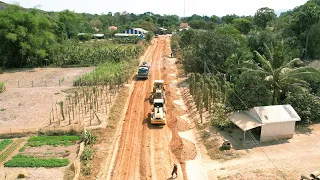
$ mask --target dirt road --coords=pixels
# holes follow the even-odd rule
[[[183,171],[184,167],[179,164],[183,164],[181,158],[177,157],[175,151],[182,149],[182,142],[175,128],[175,115],[172,111],[167,114],[167,125],[163,126],[153,125],[149,124],[149,118],[151,110],[151,106],[149,103],[149,97],[154,79],[164,79],[166,83],[166,71],[163,64],[167,55],[169,54],[167,36],[155,39],[150,51],[147,55],[145,61],[148,61],[151,65],[151,74],[148,80],[137,81],[132,94],[130,98],[130,102],[123,127],[118,151],[116,155],[116,159],[109,177],[112,179],[122,180],[127,179],[148,179],[157,180],[170,179],[173,163],[178,164],[178,179],[183,179],[184,174]],[[172,99],[166,99],[166,104],[168,111],[174,110]],[[170,94],[170,88],[166,88],[166,92]],[[169,87],[167,83],[165,87]]]

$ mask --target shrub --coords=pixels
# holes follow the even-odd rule
[[[25,175],[23,174],[18,174],[18,178],[17,176],[18,179],[23,178],[25,178]]]
[[[314,95],[306,92],[307,93],[287,93],[286,100],[285,98],[285,103],[289,104],[293,105],[292,106],[298,114],[302,120],[298,123],[306,124],[315,123],[320,121],[320,116],[319,112],[320,108],[320,97]]]
[[[91,39],[92,39],[93,35],[88,33],[86,33],[78,35],[78,39],[81,41],[87,41]]]
[[[85,145],[89,145],[94,143],[96,141],[96,137],[92,134],[92,131],[85,131],[87,132],[83,133],[81,140],[82,139],[81,141],[85,143]]]
[[[94,151],[88,146],[86,146],[81,156],[81,160],[84,161],[91,160],[93,157]]]

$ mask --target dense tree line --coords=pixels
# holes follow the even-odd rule
[[[320,0],[311,0],[306,3],[290,11],[283,13],[278,17],[272,9],[265,7],[258,9],[254,16],[242,17],[233,14],[224,16],[220,18],[213,16],[209,18],[195,15],[184,19],[193,28],[183,31],[172,37],[171,47],[176,57],[181,58],[187,73],[200,73],[195,80],[201,84],[194,84],[194,74],[189,79],[191,94],[195,91],[194,97],[198,108],[201,112],[200,104],[207,106],[207,100],[203,100],[199,105],[199,95],[203,94],[206,98],[207,89],[205,85],[200,83],[206,79],[208,73],[221,81],[218,90],[208,83],[209,91],[213,89],[220,94],[220,101],[212,101],[216,96],[211,95],[211,107],[217,109],[218,114],[212,111],[212,122],[216,125],[228,124],[222,120],[221,112],[226,113],[232,111],[248,109],[255,106],[260,106],[282,104],[291,104],[302,118],[302,123],[320,122],[320,116],[316,112],[320,110],[320,96],[319,92],[320,76],[320,69],[308,66],[309,62],[320,58],[319,36],[320,18]],[[198,80],[202,75],[204,80]]]
[[[70,52],[69,56],[74,56],[80,47],[78,47],[70,49],[70,41],[74,42],[73,45],[77,46],[74,40],[85,40],[90,38],[83,36],[76,36],[80,33],[102,33],[110,36],[127,28],[132,27],[140,27],[152,32],[156,30],[160,25],[172,30],[179,24],[179,17],[174,15],[161,16],[150,12],[138,15],[125,12],[120,12],[97,15],[98,14],[75,13],[69,10],[65,10],[60,12],[47,12],[34,8],[30,9],[26,9],[17,5],[8,5],[1,2],[0,17],[0,67],[4,68],[19,67],[34,67],[52,64],[65,64],[63,59],[56,59],[61,57],[68,56],[65,52]],[[115,32],[108,29],[111,25],[119,27]],[[68,65],[71,63],[77,63],[84,60],[78,60],[74,61],[68,58]],[[122,39],[115,39],[114,43],[123,43]],[[136,43],[138,39],[134,38],[131,42]],[[91,64],[91,60],[81,64]],[[94,50],[86,50],[89,51],[96,51]],[[77,50],[71,52],[73,49]]]

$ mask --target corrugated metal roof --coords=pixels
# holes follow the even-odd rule
[[[263,125],[264,124],[260,123],[253,117],[249,114],[244,111],[240,112],[235,112],[229,115],[228,114],[228,119],[230,120],[241,129],[244,131],[246,131]]]
[[[289,105],[283,105],[265,106],[255,107],[249,110],[249,112],[260,118],[258,119],[264,124],[270,123],[285,122],[296,121],[300,121],[301,119],[292,106],[288,104]]]
[[[288,122],[295,121],[300,121],[301,119],[291,105],[275,105],[273,106],[263,106],[251,108],[249,111],[234,112],[229,115],[228,116],[229,121],[230,120],[240,128],[244,131],[255,128],[262,125],[270,123]]]

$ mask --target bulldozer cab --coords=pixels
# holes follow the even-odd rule
[[[155,80],[154,82],[153,93],[157,92],[155,91],[158,90],[164,90],[164,81],[162,80]]]

